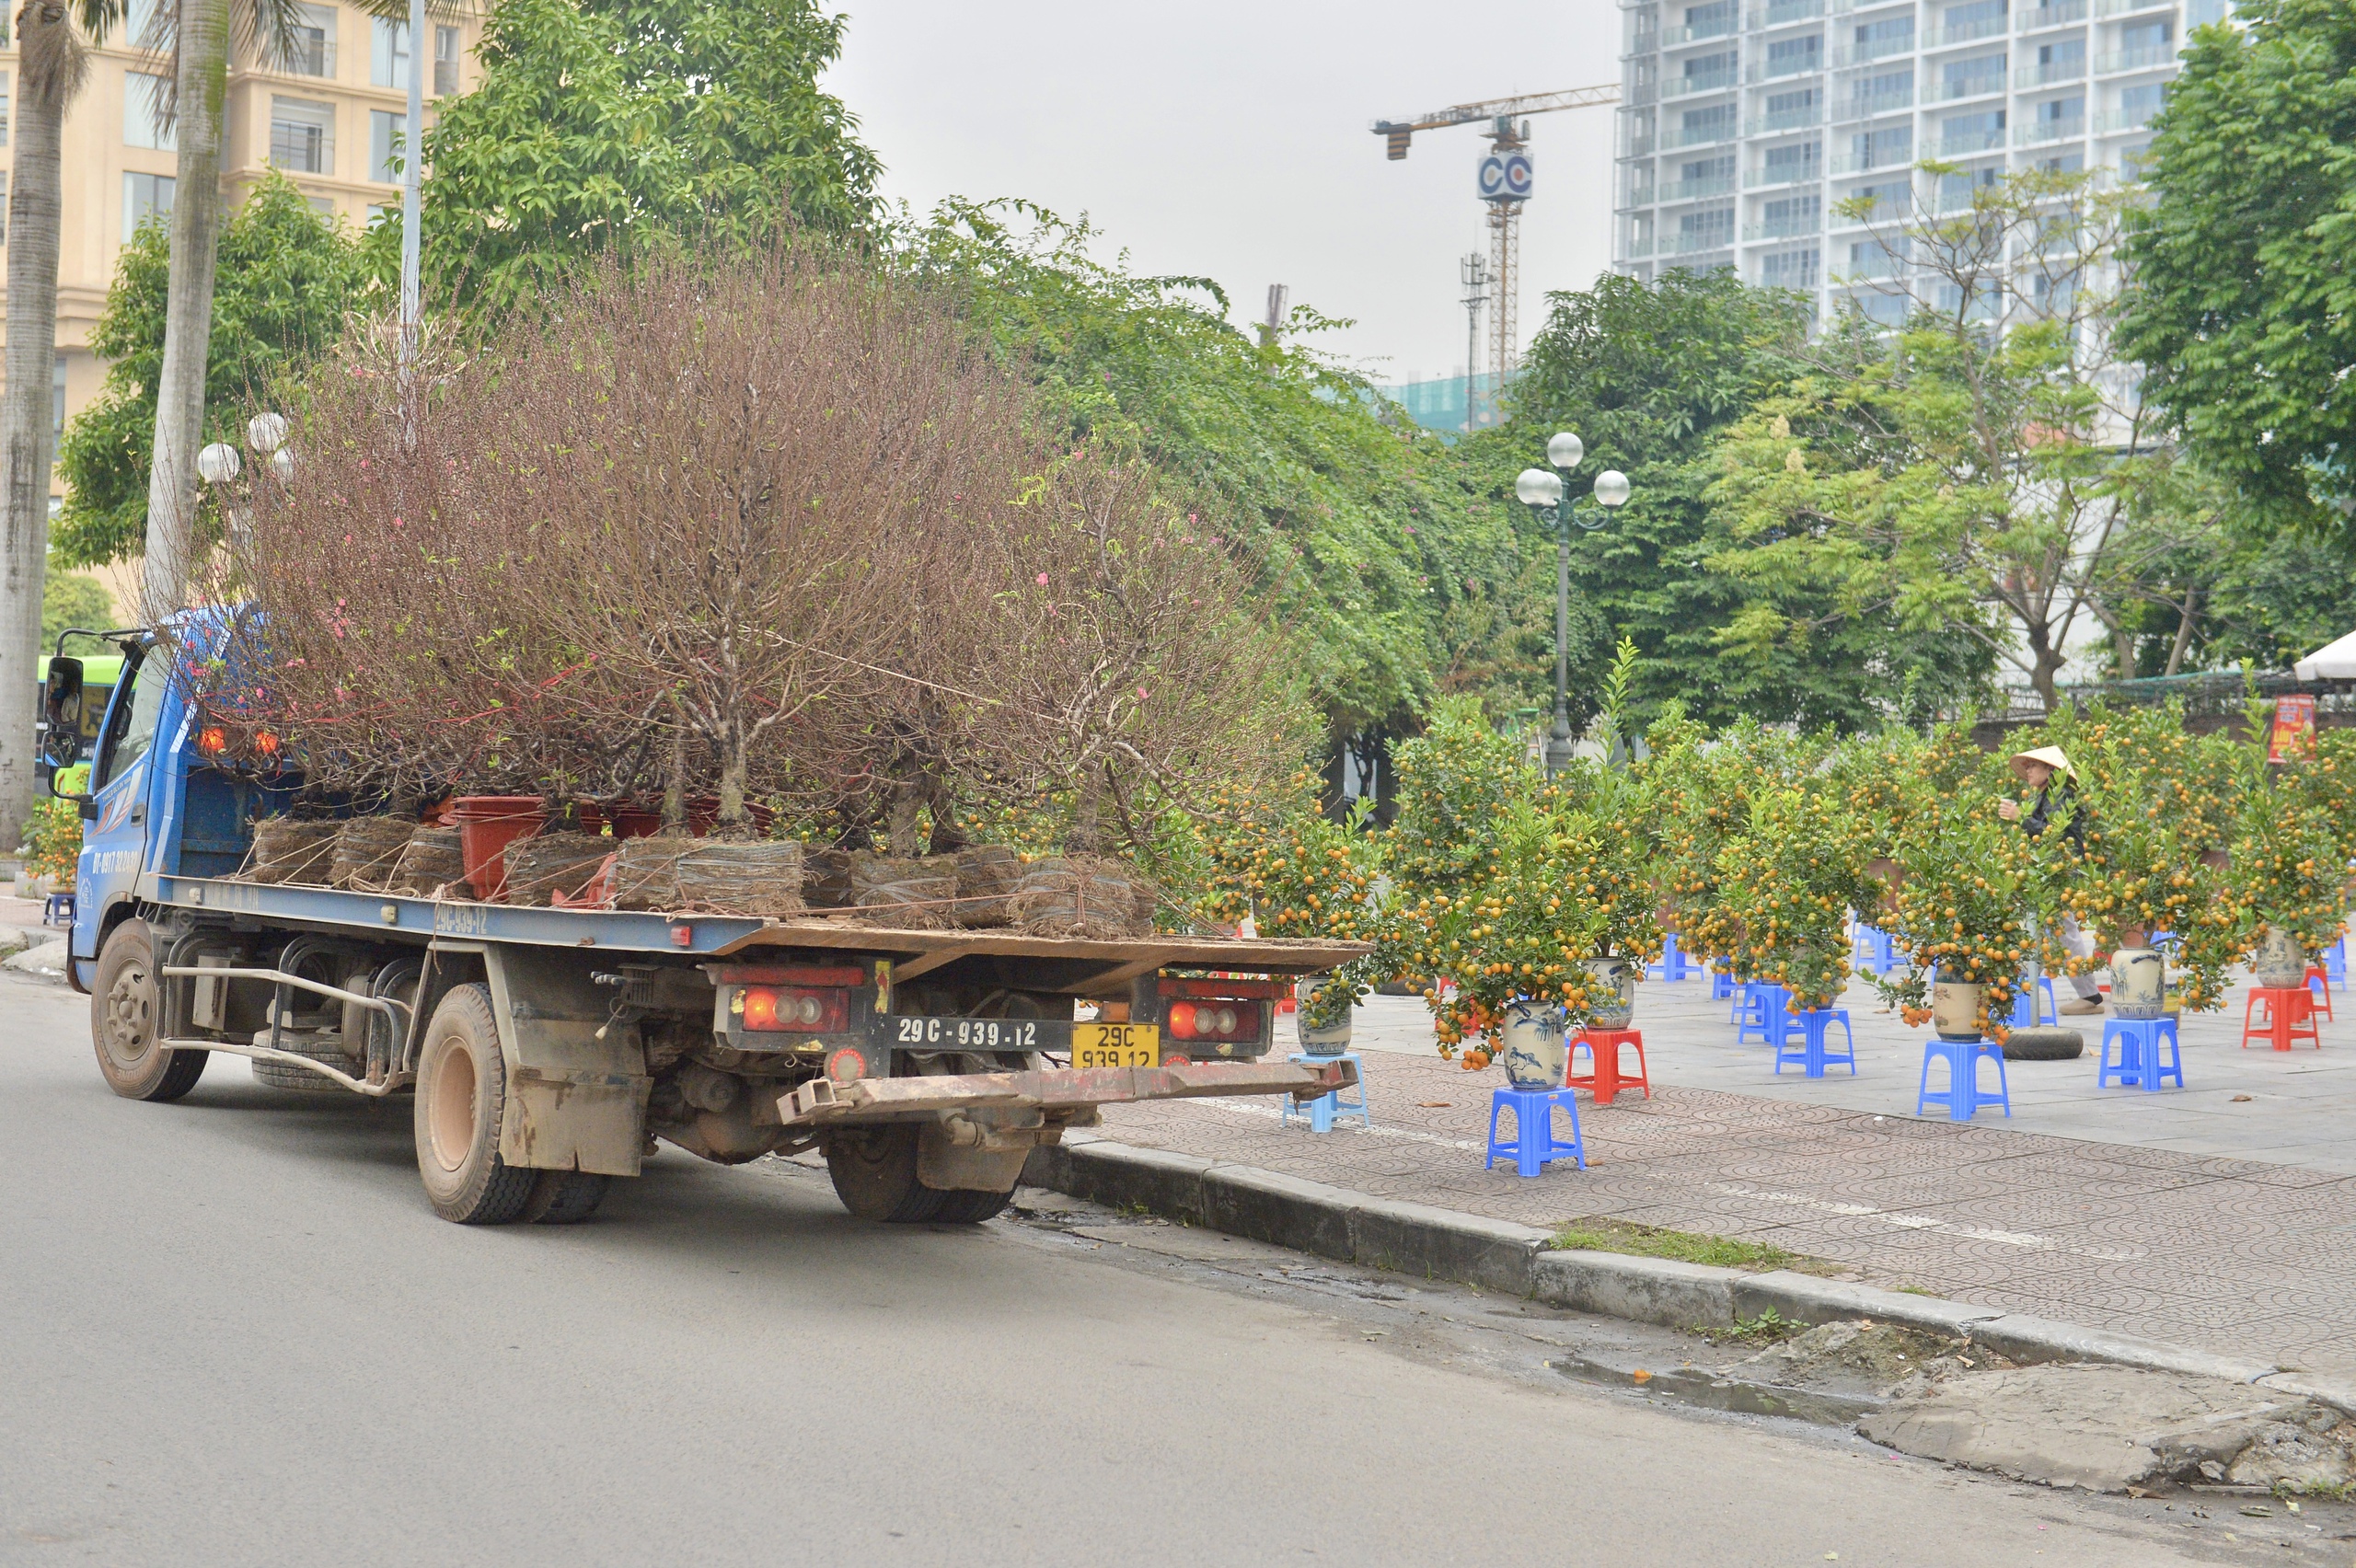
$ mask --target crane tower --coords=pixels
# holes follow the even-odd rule
[[[1387,158],[1395,161],[1406,158],[1413,133],[1488,121],[1492,144],[1479,164],[1477,190],[1487,208],[1490,236],[1486,285],[1489,309],[1488,358],[1494,386],[1501,386],[1518,363],[1520,214],[1533,189],[1528,115],[1563,110],[1610,105],[1619,101],[1618,85],[1608,85],[1462,104],[1403,121],[1376,120],[1370,129],[1385,138]],[[1474,367],[1468,363],[1468,427],[1472,421],[1470,387]]]

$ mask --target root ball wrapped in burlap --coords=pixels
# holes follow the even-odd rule
[[[514,905],[550,905],[553,894],[561,891],[568,898],[579,896],[586,883],[595,877],[606,858],[615,852],[617,841],[601,836],[560,832],[541,834],[512,842],[503,851],[505,869],[505,902]]]
[[[850,902],[869,924],[904,929],[938,929],[956,925],[957,867],[953,857],[944,856],[918,859],[855,855],[850,869]]]
[[[453,827],[418,826],[399,852],[383,891],[417,896],[432,896],[445,885],[464,882],[465,866],[459,829]],[[471,897],[469,889],[461,894]]]
[[[1021,882],[1025,868],[1018,853],[1005,846],[976,845],[958,850],[953,858],[956,875],[956,921],[964,928],[994,928],[1006,926],[1012,919],[1011,901]]]
[[[243,879],[256,882],[327,884],[331,873],[336,837],[344,824],[333,820],[311,821],[275,816],[263,819],[255,824],[252,853]]]
[[[804,848],[795,841],[728,841],[682,836],[653,836],[620,841],[615,876],[616,907],[629,909],[703,912],[779,917],[804,913],[807,906],[803,895]]]
[[[346,822],[336,835],[330,866],[330,883],[336,888],[367,892],[380,892],[387,889],[400,856],[418,825],[407,817],[361,817]]]
[[[837,847],[805,848],[803,895],[810,908],[824,911],[840,910],[851,906],[850,868],[856,856],[853,851]]]
[[[1013,923],[1025,935],[1103,940],[1151,934],[1156,894],[1150,882],[1126,864],[1100,857],[1077,855],[1045,859],[1029,865],[1008,905]]]

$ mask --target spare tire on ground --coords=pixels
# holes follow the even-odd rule
[[[2004,1044],[2004,1054],[2007,1061],[2045,1061],[2074,1059],[2082,1055],[2085,1048],[2085,1035],[2076,1029],[2052,1027],[2016,1028],[2009,1032]]]

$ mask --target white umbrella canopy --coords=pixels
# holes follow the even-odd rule
[[[2293,664],[2293,674],[2301,682],[2324,679],[2356,679],[2356,632],[2350,632]]]

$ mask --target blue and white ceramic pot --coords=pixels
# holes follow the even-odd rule
[[[1568,1059],[1563,1010],[1559,1006],[1525,999],[1507,1004],[1502,1029],[1502,1060],[1509,1081],[1516,1089],[1559,1089],[1565,1083]]]
[[[1637,975],[1636,966],[1619,957],[1599,957],[1586,960],[1583,966],[1589,976],[1588,1022],[1594,1027],[1606,1030],[1625,1030],[1632,1024]]]
[[[2147,1020],[2164,1017],[2165,996],[2165,965],[2162,953],[2151,948],[2139,946],[2115,950],[2110,961],[2110,1010],[2114,1016],[2124,1019]]]

